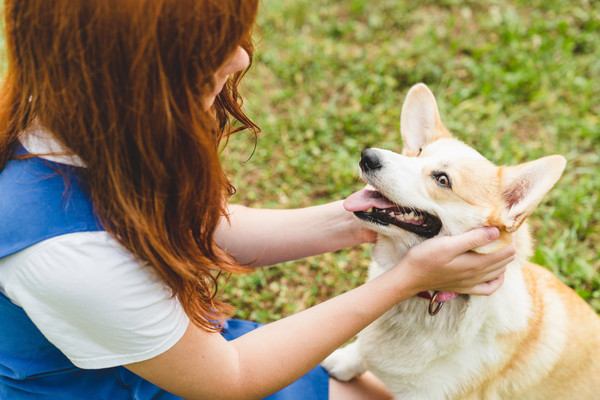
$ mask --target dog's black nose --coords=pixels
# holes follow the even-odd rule
[[[365,148],[361,153],[361,159],[359,163],[361,169],[365,172],[380,169],[382,166],[381,162],[377,154],[377,151],[369,148]]]

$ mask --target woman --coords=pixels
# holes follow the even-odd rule
[[[5,0],[8,69],[0,109],[0,308],[0,398],[97,399],[197,398],[202,399],[254,399],[272,395],[271,399],[320,399],[385,398],[386,394],[369,375],[348,384],[330,382],[323,370],[315,367],[321,360],[396,303],[425,289],[441,289],[473,294],[490,294],[500,285],[504,266],[513,256],[512,248],[485,257],[467,251],[496,239],[498,232],[492,228],[470,232],[461,236],[434,239],[414,248],[396,268],[364,285],[303,312],[259,328],[253,323],[229,320],[218,334],[229,310],[216,294],[216,276],[351,246],[372,239],[343,208],[341,202],[297,210],[254,210],[226,203],[232,189],[220,166],[218,148],[222,138],[232,131],[232,121],[242,128],[257,129],[242,111],[237,86],[253,55],[250,38],[257,8],[256,0]]]

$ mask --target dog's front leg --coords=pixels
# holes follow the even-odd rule
[[[366,367],[361,355],[360,355],[357,342],[353,342],[353,343],[345,347],[336,350],[322,362],[322,366],[328,371],[331,376],[341,381],[348,381],[366,371]]]

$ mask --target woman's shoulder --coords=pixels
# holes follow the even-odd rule
[[[22,307],[43,334],[77,365],[83,368],[102,368],[142,360],[164,351],[178,340],[187,326],[188,320],[178,300],[151,267],[137,259],[106,232],[80,232],[55,237],[38,243],[8,257],[0,260],[0,289],[15,304]]]
[[[11,284],[17,284],[37,286],[42,285],[50,292],[53,288],[62,290],[65,286],[74,286],[75,283],[84,288],[88,286],[99,287],[104,283],[113,282],[125,274],[130,279],[147,275],[153,275],[151,269],[138,260],[105,231],[77,232],[53,237],[37,243],[7,257],[0,259],[0,285],[8,293]]]

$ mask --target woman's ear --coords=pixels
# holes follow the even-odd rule
[[[404,145],[403,154],[411,156],[417,155],[422,147],[442,137],[452,137],[441,121],[435,97],[426,85],[422,83],[418,83],[410,88],[406,96],[401,113],[401,132]]]
[[[502,221],[508,232],[515,232],[523,222],[533,211],[541,201],[543,197],[554,185],[562,174],[566,165],[566,159],[560,155],[553,155],[538,159],[533,161],[510,167],[502,167],[501,187],[504,203],[504,207],[501,217]]]

